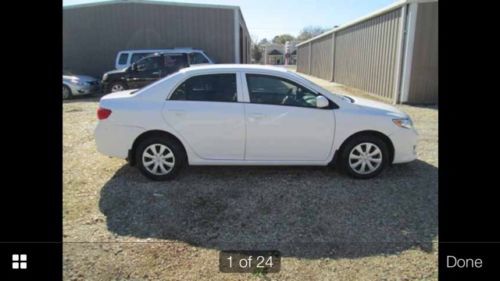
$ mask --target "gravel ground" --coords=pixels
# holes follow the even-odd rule
[[[146,179],[135,169],[128,166],[125,161],[106,157],[96,151],[93,135],[96,120],[97,98],[68,100],[63,106],[64,254],[64,280],[437,280],[437,269],[438,113],[437,107],[398,106],[411,115],[420,134],[417,162],[391,167],[377,178],[365,181],[352,179],[338,173],[335,169],[323,167],[189,167],[183,171],[178,179],[168,182],[153,182]],[[218,252],[226,249],[272,249],[281,251],[283,256],[280,272],[263,275],[218,273]],[[361,95],[365,93],[313,78],[311,79],[334,91]]]

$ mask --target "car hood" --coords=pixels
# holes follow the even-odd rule
[[[79,80],[83,82],[90,81],[96,81],[97,79],[93,77],[85,75],[63,75],[63,80]]]
[[[408,115],[394,106],[386,104],[382,102],[375,101],[368,99],[356,97],[353,97],[349,96],[354,100],[353,104],[365,110],[374,111],[384,114],[391,115],[402,118],[404,118],[408,117]]]
[[[105,75],[116,74],[121,74],[126,72],[126,68],[122,68],[124,69],[114,70],[112,70],[105,73]]]

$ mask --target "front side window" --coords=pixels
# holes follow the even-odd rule
[[[130,62],[131,64],[153,53],[135,53],[133,54],[132,54],[131,58],[131,62]]]
[[[251,103],[276,105],[295,106],[316,108],[316,99],[317,95],[309,90],[289,80],[273,76],[253,74],[247,74],[246,76]]]
[[[160,68],[163,63],[162,58],[159,56],[155,56],[153,57],[145,58],[137,62],[137,70],[141,72],[146,71],[150,71],[155,70]]]
[[[227,102],[237,102],[236,74],[212,74],[210,75],[204,75],[192,77],[183,82],[171,95],[170,100],[206,101]]]
[[[127,62],[129,54],[127,53],[122,53],[121,55],[120,53],[118,64],[123,65],[125,65]]]
[[[209,63],[209,62],[203,54],[196,52],[194,52],[189,54],[190,59],[190,63],[193,64],[198,64]]]

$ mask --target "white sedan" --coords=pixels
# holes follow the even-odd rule
[[[417,134],[408,115],[389,105],[365,99],[334,94],[313,83],[299,75],[282,68],[252,65],[224,65],[220,64],[186,68],[140,90],[130,90],[109,94],[101,98],[95,135],[98,150],[103,154],[128,160],[131,165],[136,165],[144,175],[154,180],[172,179],[184,165],[311,165],[324,166],[335,163],[349,175],[358,178],[370,178],[376,176],[389,164],[409,162],[416,158]]]

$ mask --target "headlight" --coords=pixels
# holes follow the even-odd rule
[[[84,86],[85,84],[85,82],[83,82],[78,79],[73,79],[69,81],[72,82],[70,83],[80,86]]]
[[[393,119],[394,124],[399,127],[408,129],[412,129],[413,128],[413,124],[410,118],[404,118],[402,119]]]

